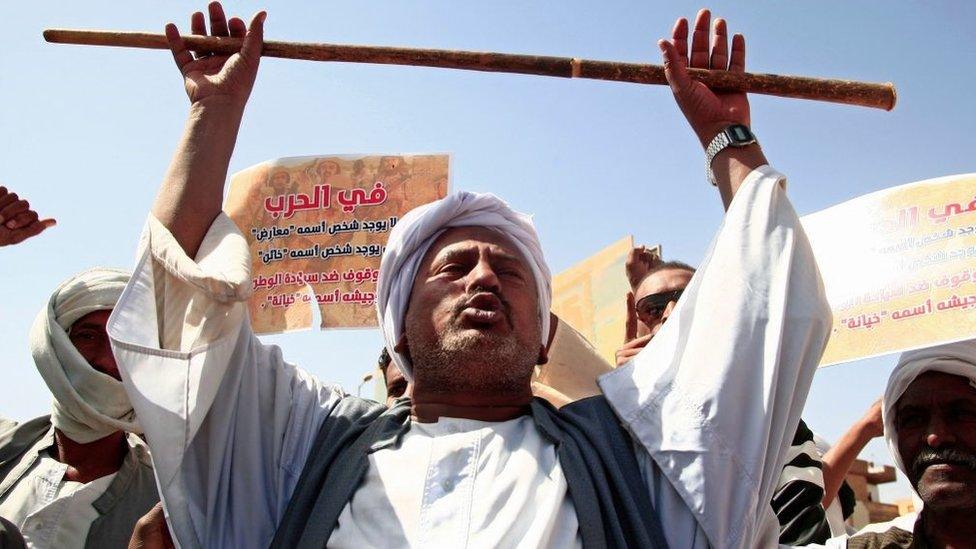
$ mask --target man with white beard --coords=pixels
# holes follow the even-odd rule
[[[108,326],[126,387],[147,430],[171,531],[181,547],[417,547],[750,547],[775,543],[779,528],[769,502],[829,331],[830,315],[808,241],[785,195],[785,178],[768,166],[759,146],[748,137],[749,105],[744,93],[715,93],[688,77],[686,65],[744,72],[745,40],[736,34],[729,49],[725,21],[717,20],[709,47],[710,13],[699,12],[688,59],[688,21],[678,20],[671,41],[660,41],[675,98],[707,151],[713,176],[728,210],[722,229],[667,325],[634,361],[600,378],[601,394],[555,409],[530,392],[534,366],[545,363],[550,319],[550,276],[532,220],[495,196],[462,191],[407,213],[392,232],[380,266],[376,310],[391,359],[413,386],[412,396],[390,408],[353,397],[283,361],[281,349],[263,344],[251,331],[245,305],[250,286],[248,249],[241,234],[220,209],[227,168],[260,58],[265,13],[258,14],[249,26],[212,3],[210,34],[243,38],[242,51],[235,55],[193,57],[172,24],[165,30],[191,102],[189,122],[146,225],[135,273]],[[195,34],[206,34],[204,15],[196,12],[190,20]]]

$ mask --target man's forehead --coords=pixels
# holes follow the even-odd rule
[[[475,226],[464,226],[462,227],[453,227],[446,230],[433,242],[425,257],[425,262],[431,262],[439,256],[476,249],[488,245],[492,251],[524,263],[524,259],[512,240],[501,232],[487,227]]]
[[[908,405],[923,405],[927,402],[936,402],[942,400],[955,400],[962,398],[976,400],[976,388],[970,378],[964,376],[938,371],[927,371],[920,375],[911,382],[897,403],[898,407]]]
[[[76,320],[69,329],[74,330],[85,328],[100,328],[104,330],[107,324],[109,318],[112,312],[112,309],[105,309],[89,313]]]
[[[638,299],[647,295],[684,288],[694,274],[684,269],[674,268],[669,268],[657,271],[647,276],[639,285],[635,297]]]

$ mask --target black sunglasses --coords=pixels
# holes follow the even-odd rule
[[[646,316],[654,318],[660,317],[671,301],[677,301],[683,293],[683,288],[670,291],[647,295],[639,300],[635,306],[637,312]]]

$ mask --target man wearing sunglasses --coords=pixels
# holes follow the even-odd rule
[[[627,306],[628,311],[624,346],[616,352],[616,366],[621,366],[638,354],[647,344],[666,321],[687,285],[695,272],[694,268],[680,261],[662,261],[642,247],[633,249],[627,263],[628,277],[631,281],[632,291],[628,293]]]
[[[822,457],[814,444],[814,434],[802,420],[787,453],[788,459],[770,502],[780,524],[780,544],[789,545],[824,543],[831,535],[830,526],[822,502],[825,490],[822,468]],[[626,265],[626,271],[632,290],[628,293],[625,344],[616,353],[617,367],[622,366],[639,353],[659,331],[672,313],[695,272],[694,267],[679,261],[664,261],[649,249],[639,245],[630,252]]]

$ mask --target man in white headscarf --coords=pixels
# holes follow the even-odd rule
[[[29,547],[111,547],[125,545],[138,519],[158,501],[148,449],[136,435],[142,432],[121,381],[104,325],[130,277],[126,271],[98,268],[75,275],[58,288],[36,318],[30,334],[30,346],[35,365],[54,396],[51,414],[21,424],[0,434],[0,515],[20,529]]]
[[[869,548],[950,547],[973,547],[976,536],[976,402],[976,340],[967,340],[903,353],[889,379],[881,406],[885,440],[897,467],[907,478],[915,491],[917,510],[885,523],[869,525],[850,537],[831,540],[827,547]]]
[[[281,349],[263,344],[251,331],[244,303],[250,287],[246,242],[220,208],[224,181],[242,115],[260,60],[264,13],[247,25],[210,4],[211,34],[243,38],[240,54],[194,58],[172,24],[165,30],[192,104],[188,125],[148,221],[134,274],[108,325],[125,384],[152,447],[163,503],[174,539],[182,547],[571,547],[751,547],[775,543],[779,528],[769,502],[830,327],[829,311],[808,241],[785,195],[784,178],[768,166],[757,144],[742,143],[713,153],[712,171],[728,209],[724,225],[666,326],[634,361],[600,378],[601,394],[555,409],[530,393],[534,366],[545,362],[549,332],[550,276],[532,220],[493,195],[462,192],[407,213],[392,232],[380,269],[377,308],[387,349],[414,389],[391,408],[347,395],[283,360]],[[688,22],[681,19],[670,42],[661,41],[676,99],[705,145],[732,122],[749,123],[745,94],[716,94],[691,80],[685,70]],[[713,69],[743,70],[744,42],[735,37],[729,56],[724,20],[717,22],[710,53],[708,11],[698,16],[691,66],[712,60]],[[190,19],[196,32],[205,32],[202,12]]]

